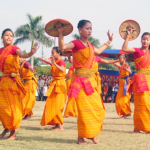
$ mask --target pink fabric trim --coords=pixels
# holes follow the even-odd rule
[[[73,85],[72,85],[68,95],[70,97],[74,97],[76,99],[81,89],[84,87],[87,95],[89,95],[95,92],[94,91],[94,90],[88,78],[89,77],[82,77],[76,76],[75,80],[74,81]]]

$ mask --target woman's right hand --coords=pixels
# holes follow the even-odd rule
[[[133,33],[133,26],[132,25],[128,25],[127,30],[127,34],[130,35]]]
[[[61,23],[62,22],[57,22],[55,25],[56,28],[59,28],[57,29],[59,33],[63,33],[66,27],[63,27]]]

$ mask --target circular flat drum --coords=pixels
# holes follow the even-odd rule
[[[129,34],[130,38],[129,40],[131,41],[134,40],[139,36],[140,32],[140,27],[138,23],[136,21],[132,20],[128,20],[124,21],[120,26],[119,29],[120,36],[124,39],[126,39],[128,28],[129,26],[132,27],[133,32],[130,36]]]
[[[72,55],[72,50],[70,49],[66,49],[68,50],[63,50],[62,52],[62,56],[68,56]]]
[[[51,36],[56,37],[58,37],[58,29],[62,27],[66,27],[63,34],[65,36],[70,34],[73,30],[73,25],[71,23],[66,20],[62,19],[55,19],[51,21],[46,24],[45,29],[46,33]]]

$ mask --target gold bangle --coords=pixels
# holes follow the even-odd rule
[[[130,39],[132,38],[128,35],[125,37]]]
[[[109,44],[107,43],[103,44],[106,45],[108,48]]]
[[[27,54],[27,58],[28,56],[29,58],[28,53],[25,53]]]

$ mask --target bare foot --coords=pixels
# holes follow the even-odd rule
[[[0,134],[0,138],[4,137],[6,134],[7,133],[10,131],[8,129],[4,129],[4,131]]]
[[[120,119],[126,119],[127,117],[127,115],[123,115]]]
[[[96,138],[88,138],[88,139],[93,141],[95,145],[96,144],[100,144],[99,140],[98,142]]]
[[[78,137],[78,139],[77,144],[82,145],[87,145],[88,143],[83,139],[85,138]]]
[[[132,115],[130,114],[125,115],[128,117]]]
[[[4,140],[15,140],[16,138],[15,130],[14,130],[12,131],[11,131],[10,135],[8,137],[1,139]]]
[[[26,115],[23,119],[23,120],[27,120],[31,119],[31,115]]]
[[[57,124],[57,125],[51,128],[51,131],[53,131],[62,130],[60,131],[64,130],[62,125],[61,124]]]
[[[138,130],[135,130],[132,132],[137,133],[142,133]]]

